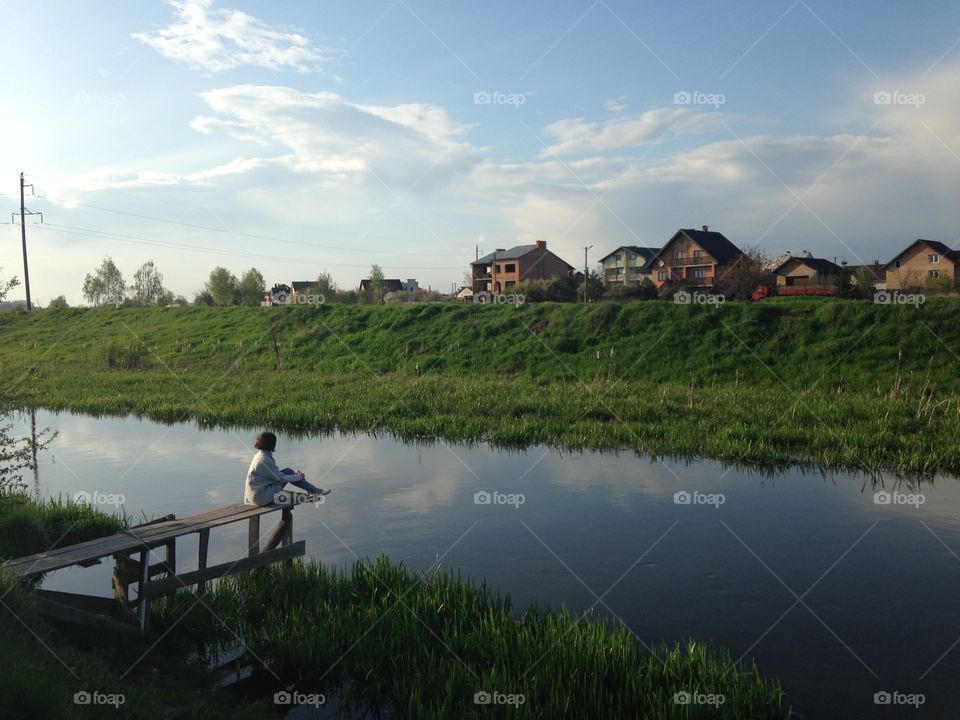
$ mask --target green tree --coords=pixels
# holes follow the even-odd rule
[[[243,274],[239,282],[237,290],[239,298],[239,304],[247,306],[258,306],[263,300],[265,289],[265,281],[263,276],[256,268],[252,267]]]
[[[769,258],[757,247],[746,247],[742,255],[731,264],[715,281],[716,286],[728,297],[732,299],[750,300],[757,287],[771,280],[771,272],[765,268],[769,265]]]
[[[211,273],[205,288],[212,298],[214,304],[224,306],[237,304],[239,300],[239,283],[235,275],[225,268],[217,266]]]
[[[82,291],[85,299],[90,303],[96,306],[109,304],[120,305],[125,299],[126,285],[120,271],[108,255],[93,275],[87,274],[83,284]]]
[[[215,303],[212,294],[206,289],[202,289],[195,294],[193,302],[194,306],[213,306]]]
[[[65,308],[69,307],[68,302],[64,295],[60,295],[50,301],[48,308]]]
[[[134,304],[146,306],[160,304],[166,292],[163,286],[163,277],[152,260],[148,260],[134,273],[134,281],[130,288]]]
[[[376,264],[371,266],[370,273],[370,286],[373,293],[374,299],[378,302],[382,301],[385,289],[384,273],[380,265]]]
[[[9,291],[20,284],[16,276],[7,281],[0,281],[0,301],[4,301],[8,295]]]
[[[316,293],[322,295],[327,301],[331,301],[338,294],[339,290],[331,275],[326,272],[321,272],[318,277],[315,284]]]
[[[854,276],[853,284],[854,286],[852,294],[861,299],[867,299],[872,297],[875,290],[875,287],[873,275],[867,267],[863,266],[859,268]]]

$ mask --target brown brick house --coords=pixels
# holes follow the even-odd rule
[[[713,287],[730,267],[737,262],[744,254],[721,233],[709,230],[706,225],[701,230],[689,229],[681,229],[668,241],[650,263],[651,278],[659,289],[669,284],[688,287]]]
[[[773,269],[777,285],[781,287],[834,287],[839,278],[849,274],[848,270],[827,259],[808,257],[789,257]]]
[[[931,281],[946,278],[955,281],[960,275],[957,267],[960,263],[960,251],[953,250],[942,242],[918,239],[891,260],[884,268],[885,272],[886,289],[909,289],[926,287]]]
[[[500,293],[522,281],[572,276],[575,268],[547,249],[546,241],[538,241],[532,245],[522,245],[507,249],[498,249],[478,259],[471,264],[471,274],[474,292],[486,291]]]

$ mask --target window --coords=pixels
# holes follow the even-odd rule
[[[702,278],[706,277],[706,268],[697,268],[693,270],[693,278]]]
[[[897,260],[896,262],[895,260],[895,268],[899,268],[898,269],[901,267],[901,261]]]
[[[501,273],[502,271],[502,267],[499,263],[498,265],[497,263],[495,271],[497,273]]]
[[[940,259],[940,255],[938,254],[930,254],[928,257],[929,262],[934,264],[939,263]]]
[[[505,272],[510,273],[516,272],[516,265],[515,263],[505,264]]]
[[[623,260],[623,254],[621,253],[617,253],[615,257],[616,261],[620,262],[621,261]]]
[[[624,273],[624,268],[620,267],[619,267],[615,270],[617,270],[617,275],[623,275]]]
[[[662,271],[658,271],[658,280],[664,281],[668,279],[668,271],[664,271],[660,270]]]
[[[629,257],[630,261],[635,261],[637,260],[637,256],[635,253],[631,253]]]
[[[505,282],[505,287],[511,287],[516,285],[516,282],[512,280],[508,280],[506,281]]]
[[[698,249],[693,251],[693,257],[698,260],[701,256],[701,251]]]
[[[679,250],[677,251],[676,252],[676,259],[680,260],[685,258],[685,251],[683,250]]]
[[[932,270],[928,271],[929,276],[931,279],[935,279],[940,277],[940,271],[938,270]]]

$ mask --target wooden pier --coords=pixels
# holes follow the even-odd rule
[[[72,593],[38,590],[38,610],[63,621],[127,631],[142,632],[149,627],[149,604],[151,598],[171,594],[181,588],[196,586],[197,596],[203,595],[207,581],[283,561],[288,568],[292,560],[305,554],[305,541],[293,542],[292,505],[259,506],[236,504],[177,520],[170,515],[125,530],[117,534],[12,560],[6,566],[25,584],[48,572],[72,566],[88,567],[100,564],[107,558],[113,558],[113,599]],[[248,523],[247,555],[230,562],[207,566],[210,529],[244,521]],[[199,534],[198,570],[177,573],[177,539],[195,533]],[[275,511],[281,511],[281,517],[261,551],[260,545],[260,518]],[[130,598],[130,586],[136,586],[136,597]]]

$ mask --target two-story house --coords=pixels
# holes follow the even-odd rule
[[[600,261],[604,286],[608,288],[627,287],[639,285],[642,279],[650,276],[650,263],[660,250],[656,247],[622,246],[602,257]]]
[[[947,278],[955,281],[960,275],[957,267],[960,263],[960,251],[953,250],[942,242],[918,239],[896,256],[884,267],[885,274],[886,290],[923,288],[929,285],[931,281]]]
[[[498,249],[474,261],[471,265],[472,289],[476,292],[484,291],[500,293],[522,281],[572,276],[574,267],[549,250],[545,241],[536,241],[535,245],[522,245],[507,249]]]
[[[701,230],[689,229],[679,229],[651,261],[651,278],[658,288],[670,285],[689,287],[713,287],[721,280],[723,276],[744,254],[721,233],[709,230],[708,226],[703,226]]]

